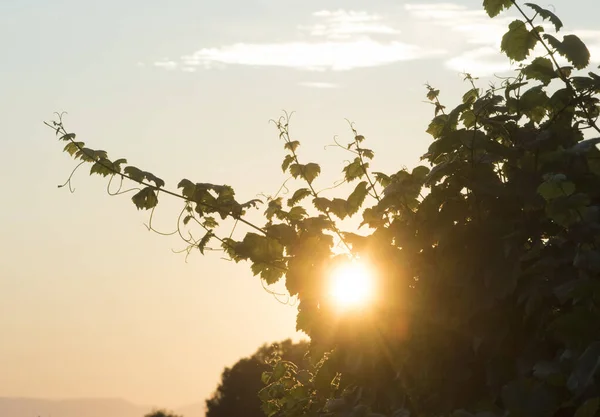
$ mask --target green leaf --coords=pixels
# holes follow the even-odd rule
[[[144,181],[145,177],[145,173],[141,170],[134,166],[126,166],[123,172],[133,180],[140,183]]]
[[[567,388],[573,392],[583,392],[593,381],[596,373],[600,367],[600,341],[596,341],[589,345],[587,348],[577,360],[574,368],[567,382]]]
[[[163,180],[148,172],[144,172],[145,176],[146,179],[155,183],[156,187],[164,187],[165,183]]]
[[[479,96],[479,89],[477,88],[472,88],[464,94],[462,98],[462,102],[466,104],[470,104],[474,102]]]
[[[334,198],[330,203],[329,207],[329,211],[335,215],[339,218],[343,220],[348,215],[346,205],[346,200],[345,200],[338,198]]]
[[[373,159],[374,157],[374,153],[371,149],[359,148],[358,151],[361,155],[363,157],[369,159]]]
[[[321,197],[315,197],[313,200],[313,204],[318,211],[325,213],[327,212],[331,203],[329,199]]]
[[[546,106],[549,100],[549,99],[542,87],[543,86],[536,86],[523,93],[519,101],[521,111],[534,122],[538,123],[546,116]]]
[[[428,133],[436,139],[440,137],[443,131],[445,126],[448,119],[448,115],[443,114],[435,117],[433,119],[430,123],[426,131]]]
[[[95,150],[88,148],[80,148],[75,154],[75,158],[79,158],[81,160],[85,162],[94,162],[101,158],[107,158],[107,152],[100,150]]]
[[[64,151],[68,153],[72,156],[85,146],[85,142],[70,142],[64,147]]]
[[[299,141],[291,141],[285,143],[284,148],[291,151],[291,152],[295,152],[298,147],[299,147],[300,143]]]
[[[304,171],[303,175],[305,180],[310,184],[315,180],[320,173],[321,169],[319,165],[315,163],[309,163],[305,165],[304,164],[303,171]]]
[[[285,271],[285,266],[278,261],[271,262],[273,263],[256,262],[252,264],[251,269],[254,275],[260,275],[261,278],[264,279],[267,284],[270,285],[274,284],[281,279]]]
[[[432,88],[428,88],[427,96],[428,100],[433,101],[437,98],[440,92],[440,90]]]
[[[583,69],[589,64],[590,58],[590,52],[584,43],[575,35],[565,35],[563,39],[559,53],[572,63],[576,69]]]
[[[76,138],[76,134],[74,133],[69,133],[60,137],[59,140],[66,141],[72,141]]]
[[[290,199],[288,199],[287,204],[290,207],[292,207],[299,203],[301,200],[311,195],[311,191],[309,189],[305,188],[301,188],[297,190],[296,190]]]
[[[419,181],[423,182],[429,173],[430,169],[424,166],[417,166],[412,170],[411,175]]]
[[[203,219],[202,224],[207,228],[215,228],[218,226],[218,222],[213,217],[209,216],[204,216]]]
[[[151,209],[155,207],[158,203],[158,199],[155,191],[153,187],[145,187],[140,191],[133,196],[132,200],[138,209]]]
[[[281,167],[283,172],[285,173],[292,162],[294,162],[295,159],[294,159],[293,155],[287,154],[285,157]]]
[[[487,14],[492,18],[498,15],[501,11],[505,9],[509,9],[512,5],[511,0],[483,0],[483,6]]]
[[[557,78],[557,75],[555,71],[552,63],[549,58],[541,57],[536,57],[530,64],[523,68],[522,73],[528,79],[534,79],[540,81],[545,85],[548,85],[552,79]]]
[[[557,39],[553,36],[548,34],[544,34],[543,37],[558,53],[564,57],[577,69],[583,69],[589,64],[590,58],[590,54],[588,49],[584,43],[575,35],[565,35],[562,42]]]
[[[569,196],[575,192],[575,184],[565,180],[564,175],[558,174],[547,178],[549,179],[538,186],[537,191],[543,198],[547,201],[563,196]]]
[[[531,50],[535,47],[537,40],[535,34],[529,31],[526,26],[526,23],[520,20],[515,20],[509,24],[509,30],[503,37],[501,43],[501,50],[512,60],[520,62],[527,58]]]
[[[121,165],[127,163],[127,160],[123,158],[119,158],[121,159],[118,159],[112,163],[114,170],[120,173],[121,171]]]
[[[557,38],[552,35],[548,34],[547,34],[542,35],[542,36],[550,46],[558,51],[561,48],[562,44]]]
[[[303,207],[299,206],[295,206],[290,210],[288,214],[288,218],[292,221],[301,221],[304,217],[308,216],[306,211]]]
[[[554,13],[535,4],[531,3],[525,3],[525,5],[529,7],[535,11],[538,15],[542,17],[543,20],[549,20],[554,26],[557,32],[563,27],[563,23],[561,21]]]
[[[95,173],[101,175],[105,177],[110,175],[114,175],[114,169],[113,164],[109,159],[101,158],[97,162],[93,164],[90,170],[90,175]]]
[[[579,407],[575,413],[574,417],[594,417],[598,411],[600,404],[600,397],[594,397],[596,398],[591,398],[586,401]]]
[[[354,190],[347,199],[346,206],[347,215],[351,216],[358,212],[364,201],[368,193],[368,185],[366,181],[361,181],[363,182],[358,183]]]
[[[198,244],[198,248],[203,255],[204,255],[204,251],[207,245],[210,240],[214,235],[210,230],[206,232],[206,233],[202,238]]]
[[[368,163],[362,164],[360,158],[356,157],[353,162],[347,165],[342,169],[345,175],[345,179],[348,183],[360,177],[364,176],[365,170],[368,166]]]
[[[537,383],[527,380],[513,381],[506,385],[502,389],[502,397],[503,403],[510,413],[510,415],[528,417],[551,417],[558,407],[557,399],[541,383]]]

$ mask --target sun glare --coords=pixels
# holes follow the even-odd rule
[[[337,306],[343,309],[360,307],[368,304],[373,295],[373,278],[368,268],[363,263],[354,261],[340,266],[335,269],[331,277],[330,295]]]

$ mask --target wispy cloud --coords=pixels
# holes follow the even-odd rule
[[[312,36],[322,36],[331,39],[349,39],[357,35],[363,35],[367,34],[376,35],[390,35],[399,34],[400,31],[382,22],[382,17],[376,14],[370,14],[364,11],[347,11],[342,9],[334,11],[323,10],[313,13],[313,17],[321,18],[323,22],[308,26],[299,26],[300,30],[308,32]]]
[[[211,63],[232,64],[254,66],[272,66],[321,71],[326,70],[338,71],[377,66],[403,61],[417,59],[431,54],[431,52],[415,46],[396,41],[381,43],[368,38],[349,42],[338,42],[332,41],[311,43],[307,42],[276,43],[270,44],[250,44],[240,43],[219,48],[204,48],[191,55],[182,57],[181,62],[187,66],[198,66],[211,67]]]
[[[414,18],[438,26],[442,31],[438,35],[443,47],[453,51],[453,57],[446,60],[445,65],[450,69],[461,72],[468,72],[475,76],[486,76],[508,72],[513,68],[505,55],[501,53],[500,46],[502,36],[506,33],[509,23],[515,19],[515,14],[509,14],[490,19],[482,9],[470,9],[465,6],[452,3],[436,3],[434,4],[406,4],[403,8]],[[568,32],[578,35],[586,42],[591,54],[593,62],[600,60],[600,31],[594,30],[580,30],[576,29]],[[539,44],[532,54],[537,55],[544,53],[543,49]],[[546,22],[542,24],[546,29],[550,29],[551,25]],[[566,65],[567,61],[559,57],[559,62]]]
[[[327,70],[340,71],[379,66],[399,62],[418,59],[441,54],[445,51],[435,48],[423,47],[401,41],[398,37],[400,31],[384,22],[381,16],[363,11],[323,10],[311,14],[313,19],[318,21],[313,24],[298,27],[297,40],[277,43],[238,43],[217,47],[206,47],[181,57],[178,61],[166,60],[154,63],[155,66],[168,69],[201,67],[210,68],[226,65],[262,66],[292,68],[304,70],[323,71]]]
[[[324,89],[332,89],[339,88],[339,85],[337,84],[325,82],[302,82],[298,84],[301,86],[313,88]]]

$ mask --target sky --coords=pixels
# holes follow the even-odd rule
[[[147,232],[147,214],[136,210],[128,196],[110,197],[105,193],[106,182],[81,170],[74,178],[75,193],[59,188],[75,166],[43,122],[57,111],[67,111],[66,126],[93,148],[103,149],[163,178],[172,190],[181,178],[233,185],[242,201],[264,194],[274,194],[286,178],[279,169],[284,153],[275,128],[268,120],[294,110],[291,128],[305,161],[320,162],[324,172],[316,184],[323,189],[341,177],[342,162],[350,156],[328,145],[337,136],[342,143],[353,140],[345,118],[352,120],[375,154],[374,170],[389,172],[416,165],[430,142],[425,130],[433,109],[425,101],[425,82],[441,89],[441,101],[451,107],[468,88],[460,72],[471,72],[485,88],[487,77],[510,70],[509,62],[499,53],[499,40],[514,15],[505,13],[492,21],[483,14],[480,1],[296,0],[187,0],[159,1],[3,0],[0,4],[0,118],[2,122],[0,178],[3,186],[0,214],[0,395],[51,398],[118,397],[142,404],[174,407],[205,400],[215,389],[223,368],[254,352],[262,343],[305,336],[295,332],[295,306],[280,303],[265,291],[246,265],[223,261],[218,253],[185,257],[172,251],[183,248],[179,240]],[[565,24],[565,33],[576,32],[590,47],[595,67],[600,63],[600,29],[597,25],[597,0],[557,1],[552,5]],[[170,232],[179,205],[163,199],[156,214],[156,226]]]

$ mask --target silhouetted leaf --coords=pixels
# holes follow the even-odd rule
[[[101,175],[105,177],[111,175],[113,175],[115,170],[111,161],[107,159],[103,158],[97,161],[97,162],[93,164],[90,170],[90,175],[95,173]]]
[[[585,44],[575,35],[565,35],[562,42],[557,39],[553,36],[548,34],[544,34],[543,37],[558,53],[566,58],[577,69],[583,69],[589,64],[590,54]]]
[[[448,119],[448,115],[439,115],[434,118],[430,123],[426,131],[428,133],[436,139],[440,137],[443,131],[445,126]]]
[[[511,59],[517,61],[522,61],[527,58],[530,52],[535,46],[537,42],[537,39],[534,33],[530,32],[527,28],[525,22],[519,20],[515,20],[509,24],[509,30],[503,37],[501,43],[501,50]]]
[[[291,152],[295,152],[298,147],[299,147],[300,143],[299,141],[291,141],[285,143],[284,148],[291,151]]]
[[[329,207],[329,211],[338,217],[338,218],[343,219],[348,215],[346,205],[346,200],[345,200],[338,198],[334,198],[334,199],[330,201]]]
[[[589,64],[590,54],[585,44],[575,35],[565,35],[563,39],[559,53],[572,63],[576,69],[583,69]]]
[[[304,177],[306,181],[311,185],[315,178],[320,174],[321,170],[319,165],[315,163],[309,163],[305,165],[304,166]]]
[[[123,158],[119,159],[118,159],[112,163],[112,165],[115,170],[116,171],[120,173],[121,171],[121,165],[127,163],[127,160]]]
[[[287,203],[289,207],[292,207],[299,203],[301,200],[311,195],[311,191],[309,189],[305,188],[301,188],[297,190],[296,190],[292,196],[288,201]]]
[[[288,168],[293,161],[294,163],[294,157],[291,155],[289,154],[285,156],[285,157],[281,167],[283,172],[286,172]]]
[[[156,193],[152,187],[145,187],[140,191],[133,196],[132,200],[138,209],[151,209],[155,207],[158,203],[158,199]]]
[[[552,79],[557,78],[557,75],[555,71],[552,63],[550,59],[543,57],[536,57],[530,64],[523,68],[523,73],[527,79],[533,79],[541,81],[544,85],[548,85]]]
[[[69,133],[60,137],[59,140],[66,141],[74,141],[75,137],[76,139],[76,134],[74,133]]]
[[[571,391],[578,392],[583,392],[592,382],[596,373],[600,366],[600,341],[598,341],[590,344],[577,360],[574,368],[567,382],[567,386]]]
[[[548,10],[544,9],[537,5],[532,3],[525,3],[525,5],[529,7],[535,11],[538,15],[542,17],[543,20],[549,20],[554,26],[557,33],[563,26],[561,21],[555,14]]]
[[[68,153],[72,156],[74,155],[81,149],[85,146],[85,142],[70,142],[64,147],[64,151]]]
[[[203,253],[204,255],[204,251],[211,238],[214,236],[213,232],[209,230],[206,233],[202,238],[198,244],[198,248],[202,255]]]
[[[345,180],[349,182],[361,177],[364,175],[364,170],[368,167],[368,163],[362,164],[360,158],[355,158],[353,162],[346,165],[343,169],[345,176]]]
[[[136,167],[134,166],[126,166],[123,173],[133,180],[140,183],[144,181],[145,177],[145,173]]]
[[[600,397],[595,397],[587,400],[578,408],[574,416],[575,417],[594,417],[598,411],[600,404]]]
[[[483,6],[486,12],[490,17],[494,17],[498,15],[503,9],[509,9],[512,5],[511,0],[483,0]]]
[[[350,195],[347,200],[346,206],[347,214],[351,216],[355,214],[359,210],[363,203],[368,193],[368,185],[366,181],[361,181],[363,182],[358,183],[354,190]]]

